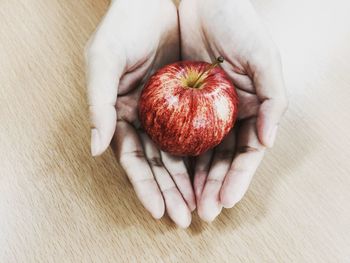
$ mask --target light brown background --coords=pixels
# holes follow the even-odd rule
[[[89,155],[89,127],[86,101],[83,59],[83,46],[108,7],[108,0],[0,0],[0,262],[350,262],[350,116],[350,28],[349,1],[295,0],[257,0],[253,2],[274,38],[282,53],[286,82],[291,103],[280,130],[276,144],[263,161],[244,200],[233,209],[227,210],[212,224],[202,223],[195,214],[191,227],[186,230],[177,229],[167,217],[157,222],[142,208],[125,176],[118,167],[111,150],[96,160]]]

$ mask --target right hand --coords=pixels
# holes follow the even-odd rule
[[[252,178],[264,155],[266,147],[272,147],[280,121],[288,105],[284,84],[280,57],[278,51],[264,27],[249,0],[182,0],[179,9],[181,28],[182,59],[205,61],[209,62],[220,56],[225,57],[225,62],[220,65],[235,85],[239,99],[238,114],[238,119],[231,133],[218,146],[197,158],[194,179],[194,190],[196,195],[198,214],[204,221],[212,221],[218,216],[223,207],[230,208],[240,201],[247,190]]]
[[[111,3],[109,10],[96,31],[90,39],[86,49],[87,74],[89,105],[92,126],[91,135],[91,151],[94,156],[102,154],[113,140],[112,145],[120,164],[124,169],[144,207],[157,219],[163,216],[165,209],[172,220],[181,227],[187,227],[191,221],[191,212],[196,208],[194,194],[188,173],[182,158],[172,156],[159,150],[144,132],[138,129],[139,124],[137,111],[138,99],[145,80],[156,70],[165,65],[179,60],[179,35],[177,10],[171,0],[119,0]]]

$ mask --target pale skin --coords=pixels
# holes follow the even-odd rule
[[[272,147],[280,120],[287,107],[287,102],[278,52],[259,20],[250,3],[246,0],[182,0],[178,11],[171,0],[117,0],[112,2],[106,15],[87,45],[86,52],[88,90],[92,129],[91,136],[91,151],[94,156],[102,154],[110,144],[115,152],[117,159],[130,180],[140,201],[155,219],[161,218],[166,210],[171,219],[180,227],[188,227],[191,221],[191,212],[197,207],[199,216],[206,221],[212,221],[218,216],[223,207],[229,208],[234,206],[244,195],[255,172],[264,155],[266,147]],[[194,182],[192,186],[183,158],[173,156],[158,150],[151,140],[140,130],[137,115],[137,101],[144,82],[152,72],[164,65],[183,59],[199,60],[210,62],[220,55],[226,59],[221,65],[235,84],[240,99],[239,114],[239,122],[222,144],[210,151],[196,158]]]

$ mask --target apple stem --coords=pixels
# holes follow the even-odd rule
[[[198,88],[199,83],[198,83],[201,78],[204,74],[208,72],[215,67],[220,64],[224,62],[224,58],[222,56],[218,56],[220,57],[217,57],[216,61],[211,64],[208,68],[199,75],[195,82],[193,86],[193,88]]]

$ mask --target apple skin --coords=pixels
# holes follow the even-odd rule
[[[220,143],[233,127],[238,113],[238,97],[234,86],[222,68],[218,66],[210,68],[211,64],[205,62],[189,61],[181,61],[164,67],[159,70],[149,78],[142,91],[139,102],[139,117],[142,127],[152,140],[158,145],[160,149],[171,154],[181,156],[196,156],[201,154],[214,147]],[[195,88],[191,87],[195,81],[200,75],[200,88]]]

